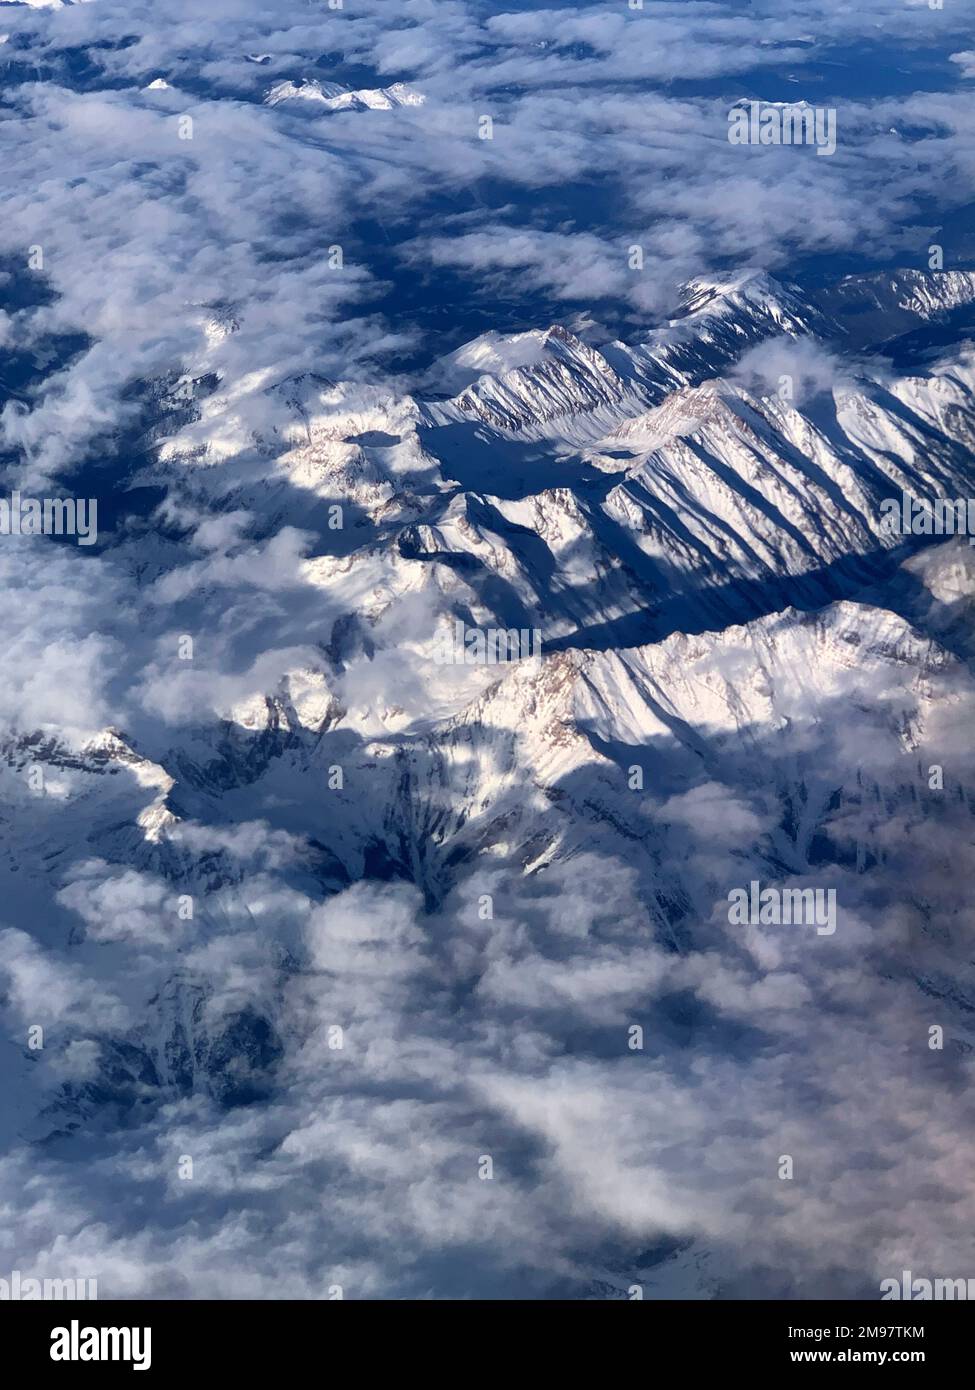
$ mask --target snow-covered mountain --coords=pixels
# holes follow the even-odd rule
[[[316,79],[306,78],[297,82],[289,80],[275,84],[266,94],[265,103],[272,106],[294,102],[308,102],[328,111],[353,110],[390,110],[396,107],[421,105],[425,100],[424,95],[404,83],[397,83],[385,88],[351,90],[337,83],[321,82]]]
[[[925,323],[942,321],[958,310],[970,310],[975,303],[975,272],[950,269],[933,273],[916,270],[903,270],[893,274],[850,275],[844,278],[824,293],[823,300],[829,311],[841,318],[852,343],[881,345],[916,327],[919,321]]]
[[[306,376],[238,383],[198,363],[189,401],[156,382],[145,437],[152,444],[128,481],[166,496],[153,528],[132,519],[106,539],[102,559],[140,591],[139,623],[117,634],[142,700],[120,723],[73,736],[21,718],[3,743],[3,892],[10,924],[0,936],[9,1075],[1,1133],[59,1156],[94,1134],[116,1136],[137,1182],[142,1153],[169,1140],[206,1164],[237,1142],[237,1163],[304,1188],[331,1171],[343,1204],[349,1165],[378,1163],[397,1189],[395,1126],[428,1124],[438,1194],[457,1209],[448,1243],[473,1239],[468,1201],[503,1223],[526,1222],[554,1265],[527,1283],[580,1296],[724,1296],[778,1288],[768,1270],[812,1246],[835,1176],[787,1085],[825,1062],[836,1092],[822,1098],[833,1148],[896,1138],[869,1087],[882,1055],[941,1020],[960,1068],[971,1053],[975,980],[946,876],[973,841],[970,724],[975,692],[971,623],[975,554],[964,538],[892,536],[881,524],[885,498],[969,497],[975,487],[975,360],[964,338],[919,371],[862,355],[970,301],[975,276],[904,275],[815,293],[756,274],[689,284],[673,317],[630,342],[587,342],[563,326],[483,335],[435,362],[409,392]],[[835,940],[731,930],[728,890],[754,881],[835,889],[842,907]],[[896,1075],[916,1113],[902,1162],[920,1172],[940,1114],[920,1042]],[[541,649],[514,663],[441,659],[456,629],[539,632]],[[838,1065],[836,1021],[856,1007],[864,958],[872,969],[861,1091]],[[487,1152],[522,1184],[512,1207],[481,1209],[463,1164]],[[558,1213],[602,1163],[586,1249],[560,1247]],[[773,1163],[791,1150],[818,1155],[788,1220],[780,1220]],[[665,1141],[660,1116],[675,1113],[689,1039],[695,1039],[699,1088]],[[817,1263],[792,1267],[787,1293],[821,1295],[833,1275]],[[433,1266],[389,1268],[385,1291],[422,1295]],[[851,1181],[868,1211],[891,1195],[868,1162]],[[277,86],[267,100],[345,101],[325,84]],[[713,1138],[713,1115],[747,1133],[747,1161]],[[43,1052],[24,1041],[45,999],[53,1000]],[[954,1226],[932,1211],[931,1249],[954,1249]],[[871,1261],[845,1276],[854,1295],[872,1286]],[[369,1158],[338,1122],[344,1116],[369,1133]],[[38,900],[53,906],[33,936],[23,927]],[[761,1127],[782,1092],[784,1132]],[[241,330],[225,311],[213,351]],[[273,1217],[259,1196],[251,1217],[266,1235]],[[741,1244],[757,1211],[768,1234]],[[110,1192],[90,1199],[110,1223]]]
[[[844,341],[844,328],[792,289],[753,275],[724,286],[689,286],[682,315],[636,344],[589,345],[565,329],[481,337],[429,369],[420,395],[393,399],[312,379],[274,391],[285,408],[279,431],[259,443],[268,463],[251,482],[239,467],[206,467],[217,436],[226,437],[227,405],[219,390],[201,404],[200,416],[163,445],[166,483],[298,528],[308,523],[310,499],[346,506],[361,537],[308,564],[307,577],[339,600],[351,622],[367,591],[371,623],[407,594],[426,595],[436,610],[489,625],[539,626],[546,641],[575,646],[615,644],[745,620],[790,604],[815,607],[891,570],[906,538],[886,528],[882,503],[905,493],[923,499],[967,496],[972,489],[973,359],[963,344],[922,372],[893,376],[887,366],[830,357]],[[924,304],[957,299],[956,278],[932,279]],[[745,370],[751,357],[773,353],[772,373]],[[821,357],[809,384],[809,352]]]

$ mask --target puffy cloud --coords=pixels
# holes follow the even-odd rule
[[[75,868],[71,883],[59,892],[57,901],[81,915],[86,924],[88,938],[94,941],[172,942],[179,926],[176,910],[177,905],[167,884],[132,870],[114,870],[107,862],[95,860],[83,863]]]
[[[118,1028],[128,1020],[123,1005],[104,990],[80,968],[43,949],[26,932],[13,928],[4,928],[0,933],[0,965],[10,1006],[25,1028],[35,1024],[96,1029],[101,1027]]]
[[[124,586],[114,569],[79,553],[72,546],[57,547],[42,538],[18,538],[0,537],[0,577],[7,599],[4,674],[0,687],[0,721],[23,729],[50,726],[77,733],[90,733],[110,722],[115,707],[110,688],[111,677],[119,661],[120,642],[113,632],[105,630],[105,614],[114,608],[124,627]]]
[[[732,374],[747,390],[762,396],[776,396],[790,405],[801,406],[817,395],[843,389],[853,381],[854,366],[812,341],[783,338],[767,340],[744,353],[737,363]]]

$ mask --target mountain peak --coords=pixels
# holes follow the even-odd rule
[[[387,88],[358,89],[353,90],[336,83],[321,82],[317,79],[303,78],[296,82],[289,79],[276,84],[265,94],[264,103],[272,106],[295,101],[314,103],[329,111],[350,110],[388,110],[396,107],[422,105],[427,98],[404,82],[396,83]]]
[[[697,315],[723,318],[745,313],[762,313],[771,317],[789,331],[802,324],[815,322],[820,316],[796,285],[780,281],[765,272],[754,269],[747,269],[731,277],[698,277],[687,282],[682,288],[680,296],[680,311],[675,321],[680,322]]]

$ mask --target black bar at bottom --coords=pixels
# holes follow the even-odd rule
[[[495,1369],[502,1375],[523,1364],[530,1346],[531,1362],[548,1374],[579,1378],[579,1350],[621,1370],[621,1356],[631,1354],[650,1374],[662,1359],[689,1372],[713,1370],[742,1374],[754,1369],[786,1371],[794,1368],[869,1365],[882,1370],[948,1370],[968,1354],[973,1322],[965,1302],[920,1303],[866,1302],[432,1302],[22,1302],[0,1302],[0,1332],[8,1366],[16,1355],[20,1378],[36,1369],[68,1382],[84,1372],[154,1375],[163,1380],[185,1373],[255,1374],[302,1366],[376,1373],[430,1370],[446,1352],[452,1376],[475,1379]],[[455,1339],[460,1336],[472,1359],[467,1370],[457,1364]]]

